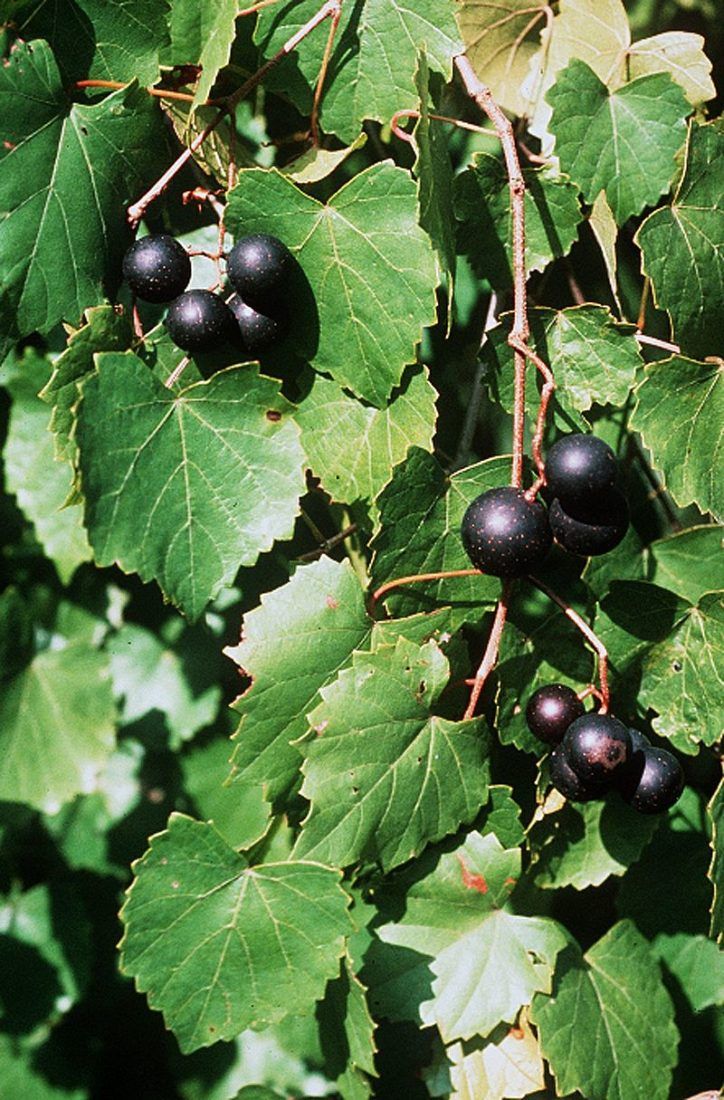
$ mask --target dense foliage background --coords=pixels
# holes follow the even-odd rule
[[[475,0],[345,0],[321,100],[321,146],[310,144],[308,115],[329,29],[325,21],[237,105],[145,215],[141,231],[174,233],[189,249],[214,254],[222,206],[229,236],[261,230],[282,237],[299,262],[290,338],[258,367],[231,349],[195,357],[171,389],[162,384],[181,361],[154,306],[141,306],[144,340],[134,329],[120,261],[133,236],[125,213],[217,111],[204,101],[231,95],[319,9],[316,0],[282,0],[244,16],[234,0],[8,0],[0,5],[0,370],[4,492],[0,500],[0,1100],[215,1100],[315,1096],[492,1098],[573,1095],[589,1100],[664,1100],[717,1089],[723,1075],[722,852],[721,737],[724,636],[721,518],[724,513],[721,202],[724,130],[719,119],[723,25],[715,1],[513,0],[505,8]],[[542,750],[521,714],[534,687],[556,679],[583,690],[594,674],[593,655],[557,607],[521,580],[516,587],[496,669],[475,719],[460,721],[501,586],[493,577],[456,578],[396,589],[371,618],[365,593],[400,575],[466,568],[458,524],[472,497],[509,479],[512,399],[510,205],[500,144],[453,74],[452,58],[464,49],[516,126],[525,174],[532,340],[559,382],[546,438],[590,428],[619,453],[633,525],[616,551],[588,562],[555,550],[541,575],[597,632],[611,653],[613,713],[677,752],[688,775],[683,798],[664,818],[638,816],[618,798],[573,805],[550,789]],[[419,112],[413,148],[389,128],[397,110]],[[216,281],[213,259],[195,257],[194,286]],[[430,111],[488,127],[484,134],[432,120]],[[149,95],[150,86],[186,92],[180,99]],[[531,367],[527,402],[534,417],[538,399]]]

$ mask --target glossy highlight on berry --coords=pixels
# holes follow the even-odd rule
[[[535,568],[544,559],[553,542],[545,507],[538,501],[529,502],[525,497],[523,490],[508,486],[488,490],[472,501],[464,514],[461,530],[463,545],[473,564],[483,572],[503,578],[518,577]]]

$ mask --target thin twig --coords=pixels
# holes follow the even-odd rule
[[[134,334],[138,339],[142,341],[145,339],[145,335],[135,295],[134,294],[132,302],[132,321]]]
[[[337,9],[331,16],[331,24],[315,88],[311,116],[311,127],[312,143],[315,148],[319,146],[319,132],[318,117],[322,94],[334,41],[342,13],[341,0],[337,0]]]
[[[333,17],[338,10],[340,0],[326,0],[326,2],[308,22],[286,41],[279,51],[244,82],[239,89],[225,100],[222,108],[212,121],[195,137],[191,143],[147,192],[135,203],[130,206],[127,213],[127,219],[130,225],[135,228],[143,216],[147,207],[163,193],[173,179],[216,128],[224,117],[232,112],[237,104],[249,94],[281,60],[296,48],[302,40],[327,18]]]
[[[318,547],[313,550],[300,555],[296,560],[303,562],[314,561],[322,555],[335,547],[357,531],[357,523],[352,523],[336,534],[323,540]]]
[[[481,693],[488,676],[495,666],[499,651],[500,643],[507,616],[510,596],[512,589],[512,581],[505,581],[503,585],[502,593],[497,605],[486,648],[474,679],[467,707],[462,720],[472,719]]]
[[[369,611],[372,616],[377,603],[381,597],[397,587],[413,583],[458,577],[478,575],[483,575],[480,570],[472,568],[458,570],[442,571],[398,577],[380,586],[372,593],[369,603]]]
[[[651,286],[651,280],[647,275],[644,280],[637,321],[637,329],[642,330],[645,326],[647,309]]]
[[[460,129],[478,133],[496,140],[500,140],[496,131],[454,118],[433,113],[427,113],[426,118],[451,124]],[[412,118],[418,121],[421,117],[421,112],[413,109],[407,109],[396,111],[390,122],[391,131],[400,139],[414,146],[414,138],[399,126],[399,120],[405,118]]]
[[[635,338],[639,343],[663,349],[675,354],[681,353],[681,349],[679,345],[642,334],[638,330],[635,334]]]
[[[599,713],[604,714],[608,712],[610,701],[610,694],[608,678],[608,653],[602,642],[583,618],[552,589],[546,584],[530,574],[527,579],[561,609],[566,616],[584,636],[598,656],[598,677],[600,685],[600,704]]]
[[[129,87],[128,83],[108,80],[93,79],[75,81],[72,87],[76,89],[94,88],[117,90]],[[195,98],[193,94],[169,90],[161,88],[145,88],[149,95],[158,98],[175,100],[192,103]],[[217,99],[208,99],[200,106],[217,106],[224,101]]]
[[[164,386],[170,390],[176,382],[177,382],[190,362],[190,358],[188,356],[184,356],[180,362],[165,381]]]

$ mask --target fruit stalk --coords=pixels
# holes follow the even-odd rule
[[[487,645],[473,682],[467,707],[463,716],[463,720],[469,719],[473,717],[482,690],[488,676],[496,664],[503,631],[507,617],[509,600],[512,589],[512,581],[505,581],[503,585],[502,593],[496,608]]]

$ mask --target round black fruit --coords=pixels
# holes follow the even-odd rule
[[[521,576],[538,565],[549,551],[552,539],[545,507],[538,501],[529,502],[521,489],[506,486],[487,491],[471,502],[464,515],[461,530],[463,545],[474,566],[484,572],[498,577],[509,578]]]
[[[570,510],[572,505],[588,505],[598,496],[614,488],[617,472],[616,457],[608,444],[594,436],[583,434],[573,434],[564,437],[553,444],[546,455],[545,476],[551,497],[558,497]]]
[[[557,745],[551,752],[549,758],[549,769],[551,782],[556,789],[567,798],[573,801],[582,802],[594,800],[603,796],[605,790],[599,785],[585,783],[571,768],[567,762],[562,747]]]
[[[626,777],[622,785],[622,795],[636,811],[646,814],[654,814],[664,812],[674,805],[681,795],[684,785],[684,773],[679,761],[669,751],[648,745],[641,750],[642,766]]]
[[[227,274],[232,285],[245,301],[263,310],[279,299],[292,268],[293,258],[286,246],[278,238],[265,234],[254,234],[242,238],[234,245],[227,257]]]
[[[551,744],[557,744],[562,740],[569,725],[584,714],[584,707],[573,689],[563,684],[554,683],[538,688],[530,698],[526,710],[526,721],[531,732],[542,741]]]
[[[590,713],[577,719],[568,727],[561,746],[568,764],[578,777],[586,784],[607,784],[613,781],[619,771],[627,762],[631,753],[631,740],[627,728],[615,718],[606,714]]]
[[[142,300],[158,303],[170,302],[185,290],[190,280],[192,271],[189,255],[180,243],[169,235],[160,234],[144,237],[134,242],[125,253],[122,266],[123,274],[131,289]]]
[[[234,335],[234,317],[226,304],[219,296],[208,290],[191,290],[182,294],[171,303],[166,320],[166,325],[171,339],[178,347],[190,352],[211,350]]]
[[[585,557],[601,555],[615,548],[625,536],[629,523],[628,508],[624,497],[617,490],[613,489],[599,499],[595,512],[579,513],[582,518],[577,518],[568,513],[557,498],[552,501],[549,511],[549,520],[551,529],[556,540],[561,547],[571,553]]]
[[[281,340],[287,331],[286,317],[277,311],[277,316],[271,316],[256,310],[241,299],[237,294],[228,300],[228,305],[236,320],[245,349],[254,354],[268,349]]]

